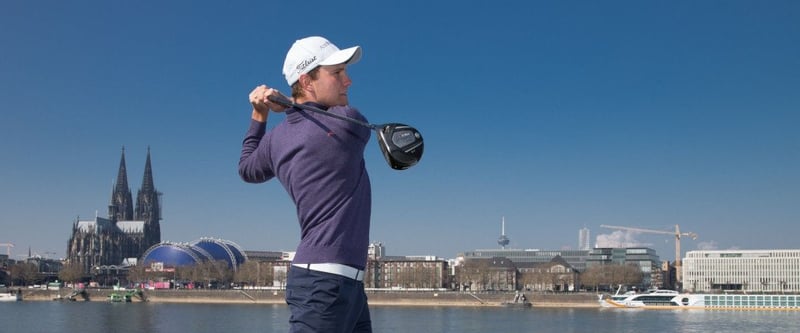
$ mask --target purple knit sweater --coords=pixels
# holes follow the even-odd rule
[[[371,187],[363,156],[364,150],[371,134],[371,129],[323,115],[294,108],[287,110],[285,120],[267,132],[266,124],[253,120],[244,138],[239,165],[240,176],[245,182],[262,183],[276,176],[295,203],[301,231],[301,239],[294,258],[294,263],[341,263],[361,269],[365,267],[368,247],[371,209]],[[354,108],[346,107],[331,107],[327,111],[365,121],[365,117]],[[323,109],[322,105],[312,104]]]

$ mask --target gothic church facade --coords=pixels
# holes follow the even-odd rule
[[[154,185],[151,165],[150,150],[148,146],[144,175],[141,187],[137,194],[135,204],[128,183],[124,147],[123,149],[117,178],[112,190],[111,201],[108,207],[108,214],[106,218],[96,217],[90,220],[82,220],[78,217],[73,224],[72,234],[68,242],[67,257],[69,263],[81,265],[85,273],[90,273],[92,269],[114,266],[121,267],[126,260],[133,258],[139,258],[152,246],[161,242],[160,222],[161,218],[161,204],[160,197],[161,193],[157,191]]]

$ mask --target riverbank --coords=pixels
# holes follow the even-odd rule
[[[411,291],[367,291],[370,305],[381,306],[445,306],[482,307],[501,306],[502,302],[512,300],[515,293],[477,293],[455,292]],[[144,290],[143,299],[138,297],[132,297],[132,302],[185,303],[212,303],[223,304],[227,303],[244,304],[285,304],[283,291],[259,290]],[[558,307],[573,308],[598,307],[597,295],[589,293],[525,293],[535,307]],[[23,301],[52,301],[60,297],[66,297],[72,294],[72,289],[64,288],[58,290],[23,290]],[[81,296],[76,296],[76,301],[98,301],[107,302],[111,293],[125,293],[108,289],[86,289],[88,300]]]

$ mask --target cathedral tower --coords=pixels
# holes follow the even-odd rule
[[[135,220],[144,221],[144,241],[147,249],[151,246],[161,242],[160,231],[160,222],[161,218],[160,211],[160,194],[155,188],[153,178],[151,165],[150,148],[148,147],[144,174],[142,184],[137,196],[135,216]]]
[[[112,191],[111,202],[109,206],[108,218],[114,221],[124,221],[133,220],[133,204],[131,192],[128,184],[125,157],[125,150],[123,146],[118,174],[115,185]]]

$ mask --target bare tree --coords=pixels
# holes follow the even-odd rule
[[[408,288],[413,286],[413,276],[412,270],[411,270],[407,268],[403,268],[401,267],[399,272],[397,273],[396,277],[396,281],[397,285],[403,288]]]
[[[174,274],[176,282],[177,283],[194,282],[192,274],[192,267],[190,266],[177,266],[179,267],[175,267],[175,271]]]
[[[270,273],[271,273],[273,281],[277,281],[279,285],[275,287],[279,287],[282,288],[286,285],[287,275],[287,270],[285,266],[273,266],[273,268]]]
[[[227,261],[209,261],[200,263],[194,265],[192,272],[193,281],[202,281],[206,287],[210,287],[215,284],[220,285],[226,285],[233,279],[233,271],[228,266]]]
[[[622,265],[603,265],[590,267],[581,274],[581,280],[586,285],[590,285],[597,289],[602,285],[607,286],[613,290],[616,285],[636,286],[641,285],[643,278],[643,274],[637,266],[632,264],[624,264]]]
[[[487,288],[489,280],[491,279],[491,274],[489,270],[489,260],[474,259],[465,261],[460,267],[459,271],[461,283],[469,286],[470,290],[474,291],[483,290]]]
[[[260,267],[260,263],[255,261],[247,261],[238,267],[238,269],[235,273],[233,278],[234,282],[244,285],[255,286],[258,282],[258,275]]]
[[[580,278],[585,288],[590,286],[593,287],[595,291],[599,290],[599,285],[603,284],[602,277],[602,266],[595,266],[588,268],[581,274]]]
[[[535,273],[527,270],[525,271],[520,273],[519,280],[519,285],[520,283],[522,289],[531,289],[535,290]]]
[[[18,281],[21,285],[25,286],[38,280],[39,276],[38,267],[32,263],[22,262],[18,262],[10,267],[10,273],[13,285],[14,281]]]
[[[82,265],[75,263],[66,263],[58,273],[58,278],[63,281],[73,283],[81,280],[84,276],[83,268]]]
[[[532,278],[536,287],[535,289],[541,291],[547,291],[552,289],[551,279],[548,273],[540,268],[537,268],[535,272],[533,273]]]
[[[212,263],[215,268],[216,275],[215,276],[218,283],[225,286],[229,287],[233,279],[234,270],[230,267],[226,261],[222,260],[218,260]]]
[[[264,265],[266,263],[262,263],[259,269],[258,274],[258,280],[261,281],[261,285],[270,285],[275,280],[274,271],[275,264]]]
[[[133,283],[135,284],[147,281],[146,268],[143,264],[136,264],[138,265],[132,266],[128,269],[128,274],[127,278],[129,283]]]
[[[643,281],[643,274],[639,267],[631,264],[632,265],[623,265],[623,268],[621,269],[622,283],[626,285],[641,285]]]
[[[421,269],[420,280],[420,287],[427,288],[437,288],[445,286],[441,284],[438,273],[439,271],[436,266],[425,266]]]

